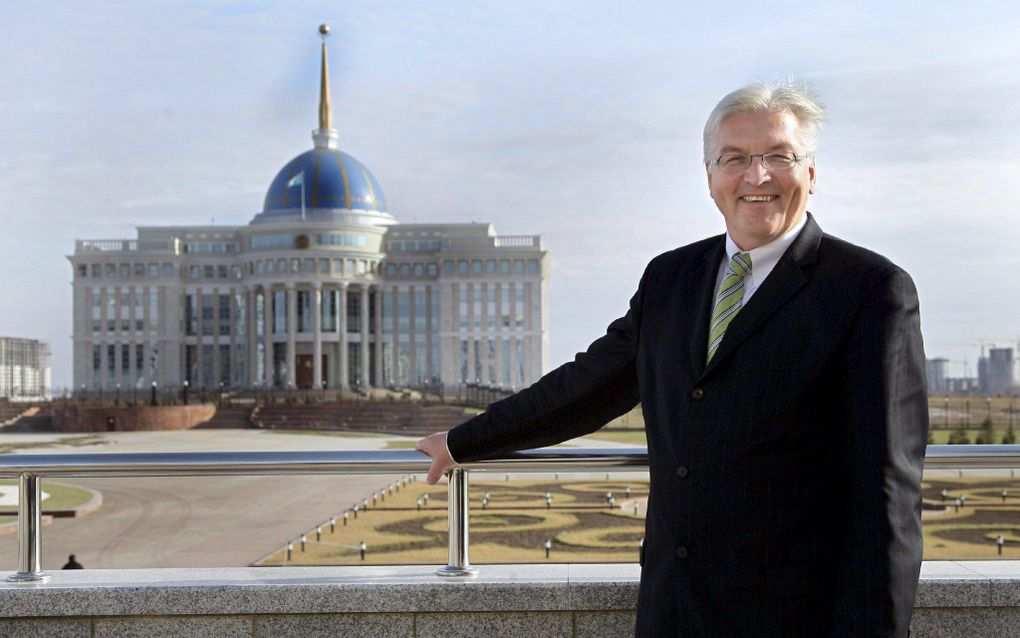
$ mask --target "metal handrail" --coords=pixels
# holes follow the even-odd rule
[[[0,454],[0,476],[19,477],[18,529],[19,537],[19,570],[6,579],[11,582],[38,583],[50,579],[40,566],[41,518],[40,480],[44,477],[129,477],[291,475],[310,474],[383,474],[428,472],[431,460],[417,451],[258,451],[63,454]],[[478,573],[470,564],[468,553],[468,472],[581,472],[642,469],[648,467],[648,454],[645,448],[583,449],[544,448],[513,453],[501,458],[464,464],[448,472],[450,482],[448,502],[449,530],[449,561],[438,573],[445,576],[463,576]],[[929,469],[1020,468],[1020,445],[928,445],[924,468]]]

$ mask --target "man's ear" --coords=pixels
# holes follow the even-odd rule
[[[809,194],[814,194],[816,191],[816,173],[814,159],[813,159],[808,167],[809,175]]]

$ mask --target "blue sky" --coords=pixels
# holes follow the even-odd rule
[[[810,81],[830,109],[818,159],[818,191],[809,206],[825,230],[883,253],[912,272],[919,287],[928,355],[950,357],[952,374],[975,371],[980,339],[1007,346],[1020,336],[1018,224],[1020,127],[1020,6],[1013,2],[732,3],[559,1],[345,2],[25,2],[5,9],[0,31],[0,248],[6,273],[0,280],[0,334],[41,338],[52,342],[55,384],[70,383],[71,308],[69,255],[75,238],[131,237],[137,225],[245,223],[259,210],[268,184],[284,162],[308,148],[317,113],[318,23],[331,24],[330,54],[334,117],[343,148],[368,166],[382,185],[392,214],[406,222],[490,221],[500,234],[541,234],[552,256],[551,349],[554,364],[571,358],[623,311],[647,260],[662,251],[723,231],[722,219],[709,199],[702,166],[700,133],[705,117],[722,94],[750,81],[791,76]]]

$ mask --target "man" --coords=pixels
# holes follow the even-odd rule
[[[916,292],[909,275],[883,257],[823,233],[805,208],[816,179],[815,153],[823,109],[807,91],[790,84],[757,85],[731,92],[714,109],[704,130],[705,162],[710,193],[725,221],[726,233],[660,255],[648,265],[627,313],[582,355],[455,429],[422,439],[418,448],[434,458],[428,479],[433,483],[456,461],[468,462],[521,449],[547,445],[590,432],[641,402],[646,424],[651,480],[638,607],[637,636],[736,637],[907,636],[921,560],[920,481],[928,426],[924,362]]]

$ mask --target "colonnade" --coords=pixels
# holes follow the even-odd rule
[[[305,284],[290,282],[249,286],[246,290],[248,316],[253,328],[258,295],[263,297],[263,321],[261,337],[263,346],[263,367],[261,376],[256,360],[258,335],[255,329],[247,330],[249,361],[249,381],[252,386],[273,386],[276,362],[274,343],[285,343],[284,365],[286,377],[282,381],[287,388],[298,388],[297,365],[299,334],[310,334],[299,331],[298,320],[298,290],[307,290],[311,295],[312,386],[316,388],[325,377],[329,386],[348,388],[352,378],[365,386],[382,386],[381,325],[381,303],[375,303],[375,318],[370,322],[370,297],[383,289],[380,283],[367,282],[361,283],[338,282],[334,284],[316,281]],[[274,292],[285,291],[285,333],[274,326]],[[337,318],[334,326],[328,330],[323,329],[323,294],[335,291],[333,316]],[[354,294],[359,296],[357,331],[349,333],[348,296]],[[350,343],[358,343],[357,374],[351,374]],[[336,347],[330,358],[330,368],[324,376],[323,363],[324,345]],[[371,357],[370,343],[375,343],[374,356]],[[374,358],[374,376],[370,374],[373,366],[369,359]]]

